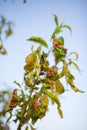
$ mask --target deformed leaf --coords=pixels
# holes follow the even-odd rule
[[[33,36],[28,39],[26,40],[31,41],[38,43],[43,46],[47,48],[48,48],[48,45],[45,40],[40,37]]]
[[[56,91],[58,94],[62,94],[64,92],[64,88],[63,84],[59,81],[61,80],[57,80],[55,83]]]

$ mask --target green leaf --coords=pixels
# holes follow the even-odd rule
[[[19,84],[17,81],[12,82],[14,83],[19,87],[21,88],[20,82]]]
[[[33,36],[28,39],[26,40],[31,41],[38,43],[43,46],[47,48],[48,48],[48,45],[45,40],[40,37]]]
[[[66,25],[60,25],[60,30],[61,28],[65,28],[68,29],[72,34],[72,30],[70,26]]]
[[[62,94],[64,92],[64,88],[63,84],[59,81],[61,80],[57,80],[55,83],[56,91],[58,94]]]
[[[58,26],[59,22],[58,21],[58,17],[54,14],[53,14],[56,26]]]
[[[52,37],[57,34],[63,31],[58,27],[56,27],[52,35]]]
[[[64,38],[62,36],[57,39],[59,40],[63,43],[61,44],[64,45]]]

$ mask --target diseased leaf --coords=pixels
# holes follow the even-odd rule
[[[48,48],[48,45],[45,40],[40,37],[33,36],[28,39],[26,40],[31,41],[38,43],[43,46],[47,48]]]
[[[63,84],[59,81],[61,80],[57,80],[55,83],[56,91],[58,94],[62,94],[64,92],[64,88]]]
[[[58,26],[59,22],[58,21],[58,17],[54,14],[53,13],[54,19],[56,26]]]

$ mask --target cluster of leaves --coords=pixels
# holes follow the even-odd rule
[[[4,16],[0,16],[0,54],[5,55],[7,54],[7,52],[3,44],[3,41],[8,37],[13,34],[12,25],[13,23],[11,21],[7,21],[5,17]]]
[[[26,63],[24,67],[25,74],[24,75],[24,80],[25,88],[22,87],[19,83],[15,81],[15,82],[18,87],[18,89],[14,89],[9,106],[9,110],[8,111],[10,115],[7,121],[8,122],[13,116],[14,110],[16,110],[15,113],[15,118],[12,120],[15,122],[19,122],[19,124],[17,130],[21,130],[21,127],[25,125],[27,125],[26,126],[25,130],[29,130],[28,129],[30,126],[31,130],[34,130],[33,126],[38,120],[43,118],[46,114],[48,110],[49,102],[50,99],[52,103],[52,104],[56,104],[58,112],[60,117],[63,118],[63,113],[61,108],[61,104],[59,99],[59,95],[64,93],[66,90],[64,85],[61,81],[61,78],[65,78],[66,83],[76,92],[79,92],[84,93],[75,86],[74,82],[75,78],[73,74],[72,74],[70,70],[70,66],[72,65],[79,71],[80,71],[78,65],[76,64],[76,60],[78,60],[78,55],[76,52],[72,52],[69,54],[69,58],[67,58],[67,50],[64,46],[64,38],[61,36],[58,37],[57,35],[65,28],[71,30],[70,26],[63,24],[59,24],[58,19],[56,15],[54,15],[54,20],[56,24],[56,27],[53,33],[52,34],[51,41],[52,39],[52,47],[50,51],[50,53],[52,53],[55,61],[53,66],[52,67],[50,62],[51,62],[49,58],[49,50],[48,53],[45,53],[42,49],[43,46],[47,48],[48,48],[48,44],[46,42],[43,38],[34,36],[26,40],[38,43],[39,43],[40,46],[37,47],[37,49],[31,48],[32,53],[28,55],[25,60]],[[70,58],[71,55],[75,55],[75,57],[74,59]],[[61,66],[60,65],[61,62]]]

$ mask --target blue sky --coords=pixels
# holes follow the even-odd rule
[[[61,103],[64,115],[64,117],[62,120],[58,115],[56,109],[56,107],[50,107],[48,114],[47,112],[47,117],[44,118],[36,124],[36,127],[38,127],[38,130],[46,130],[51,129],[58,130],[56,129],[63,130],[87,130],[87,125],[86,121],[87,113],[87,100],[86,102],[87,96],[87,77],[86,79],[87,73],[87,62],[86,58],[87,52],[87,35],[86,37],[87,31],[87,16],[86,12],[87,1],[85,0],[26,0],[29,1],[25,4],[22,3],[22,0],[13,0],[11,3],[11,0],[7,0],[6,2],[3,2],[3,0],[0,0],[0,15],[4,15],[8,20],[12,20],[15,24],[13,27],[14,32],[13,36],[12,36],[5,41],[4,42],[6,48],[8,52],[8,56],[0,56],[0,83],[3,87],[4,90],[3,82],[5,81],[8,84],[10,89],[13,89],[13,81],[16,80],[19,82],[23,82],[23,73],[24,75],[23,67],[25,63],[25,59],[26,55],[30,52],[30,48],[32,44],[25,40],[28,38],[34,35],[43,37],[48,43],[50,47],[51,45],[50,38],[51,34],[54,29],[55,26],[52,14],[56,14],[58,17],[60,22],[65,21],[63,22],[71,26],[72,30],[72,36],[68,31],[64,30],[63,35],[65,39],[65,45],[69,52],[74,51],[78,52],[79,56],[79,60],[78,63],[81,69],[81,73],[80,75],[77,71],[75,72],[76,78],[76,83],[78,87],[79,88],[86,91],[84,94],[75,93],[71,91],[65,93],[64,95],[60,96]],[[13,127],[12,130],[14,129]]]

